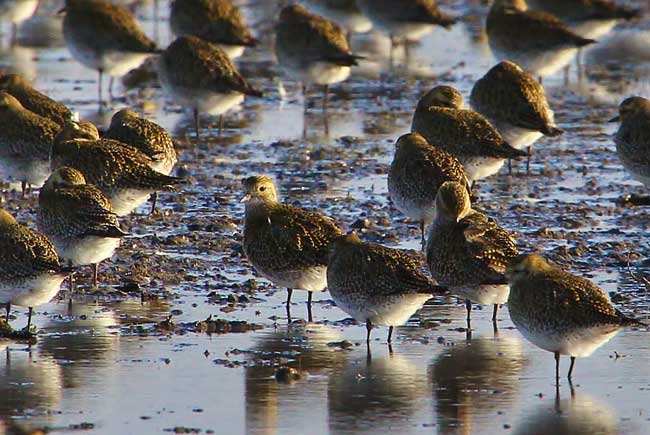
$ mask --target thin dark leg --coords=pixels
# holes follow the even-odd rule
[[[426,247],[425,232],[425,222],[423,221],[420,222],[421,238],[421,248],[424,253]]]
[[[313,292],[309,290],[308,295],[307,307],[308,311],[308,321],[311,322],[313,321],[312,312],[312,302]]]
[[[157,199],[158,195],[157,192],[155,192],[151,194],[151,196],[152,206],[150,211],[150,215],[152,215],[154,214],[156,209]]]
[[[31,327],[31,321],[33,312],[33,308],[31,307],[29,307],[28,310],[28,319],[27,327],[26,329],[28,333]]]
[[[393,326],[389,326],[388,339],[388,340],[389,345],[392,341]]]
[[[328,106],[328,96],[329,86],[326,84],[325,84],[323,90],[324,88],[323,103],[323,111],[326,112],[327,112]]]
[[[288,293],[286,303],[286,309],[288,321],[291,322],[291,318],[290,309],[292,293],[293,293],[293,289],[289,288],[287,290]]]
[[[511,175],[512,175],[512,159],[508,159],[508,174]]]
[[[368,318],[366,322],[367,336],[367,340],[366,340],[368,347],[370,343],[370,337],[372,328],[372,324],[370,320]]]
[[[98,70],[98,93],[99,105],[101,109],[103,101],[102,94],[102,84],[103,72],[100,68],[100,70]]]
[[[539,83],[542,84],[543,84],[543,77],[540,75],[538,78]]]
[[[198,109],[194,107],[193,112],[194,122],[196,138],[198,141],[199,137],[199,116]]]
[[[99,267],[99,263],[96,263],[92,265],[93,267],[93,287],[97,289],[98,283]]]
[[[530,156],[531,151],[531,147],[529,145],[527,148],[528,155],[527,158],[526,168],[527,174],[530,174],[530,166],[531,154]]]
[[[27,184],[26,180],[22,180],[24,181],[21,181],[21,198],[24,199],[25,197],[26,192],[27,188]]]
[[[224,127],[224,116],[223,114],[219,116],[219,127],[218,134],[220,138],[222,136],[222,132]]]
[[[559,352],[554,352],[554,355],[556,363],[556,383],[560,382],[559,381],[559,372],[560,356]]]
[[[467,312],[467,321],[469,322],[471,319],[471,313],[472,305],[470,300],[466,298],[465,303],[465,304]]]
[[[572,373],[574,368],[576,357],[572,356],[570,358],[570,366],[568,374],[568,378],[570,381],[572,377]]]
[[[303,83],[301,84],[303,99],[303,110],[306,114],[307,110],[307,86]]]
[[[473,191],[475,187],[476,183],[476,180],[473,180],[471,183],[470,190],[472,190]]]
[[[112,76],[110,76],[109,81],[109,86],[108,90],[109,92],[109,101],[112,101],[114,97],[113,96],[113,89],[114,77]]]
[[[493,322],[496,322],[497,318],[497,314],[499,306],[498,304],[494,304],[493,314],[492,319]]]
[[[6,312],[6,317],[5,317],[7,324],[9,321],[10,314],[11,308],[11,303],[9,302],[7,302],[5,306]]]

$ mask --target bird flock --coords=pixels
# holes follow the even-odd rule
[[[570,379],[576,358],[588,356],[623,327],[644,327],[644,323],[617,310],[602,290],[588,280],[562,270],[536,253],[520,253],[515,236],[481,211],[481,199],[474,191],[475,182],[498,173],[507,161],[525,159],[528,173],[534,143],[543,136],[554,138],[562,135],[544,91],[542,78],[557,71],[622,20],[638,19],[641,13],[606,0],[494,0],[484,21],[488,42],[497,62],[473,87],[467,108],[461,93],[449,85],[437,84],[415,102],[411,130],[395,140],[395,155],[385,180],[393,207],[419,226],[426,267],[414,254],[361,240],[358,234],[344,231],[332,217],[281,202],[273,179],[263,174],[246,177],[241,186],[245,208],[242,250],[259,275],[288,290],[286,309],[289,321],[293,289],[308,291],[308,318],[312,322],[311,293],[328,290],[337,306],[366,327],[368,347],[374,327],[387,326],[390,345],[394,327],[404,324],[430,297],[453,294],[466,302],[468,328],[473,304],[492,306],[495,329],[500,304],[507,303],[512,321],[526,339],[555,355],[557,379],[561,354],[571,357]],[[126,108],[115,113],[106,132],[80,119],[67,107],[43,94],[20,75],[4,74],[0,79],[0,168],[6,180],[20,183],[23,197],[38,188],[37,232],[17,222],[9,210],[0,210],[0,303],[6,304],[7,322],[13,305],[30,307],[26,333],[30,334],[32,307],[53,299],[66,277],[74,288],[73,272],[82,266],[93,265],[93,287],[98,285],[98,263],[111,257],[126,234],[119,222],[152,197],[154,213],[158,191],[183,191],[184,179],[171,175],[178,159],[173,139],[162,127]],[[192,112],[196,138],[200,140],[200,115],[222,116],[247,98],[266,97],[241,74],[232,60],[259,43],[231,0],[171,0],[169,26],[177,38],[163,50],[145,34],[134,15],[126,7],[103,0],[64,0],[63,37],[73,59],[98,73],[98,100],[104,105],[102,79],[109,75],[109,97],[113,99],[113,81],[152,58],[160,85],[168,98]],[[304,94],[313,84],[323,88],[322,110],[328,111],[328,88],[349,78],[353,67],[367,60],[350,49],[350,37],[373,28],[391,37],[391,54],[399,44],[405,48],[437,26],[450,29],[460,19],[439,9],[433,0],[311,0],[278,8],[274,21],[275,57],[284,77],[300,83]],[[642,184],[650,183],[650,100],[637,96],[624,99],[613,122],[621,122],[614,139],[621,164]],[[38,1],[13,1],[1,16],[13,26],[33,14]]]

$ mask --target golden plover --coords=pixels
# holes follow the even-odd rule
[[[104,73],[110,76],[109,93],[112,97],[112,88],[113,78],[122,76],[141,65],[147,57],[160,51],[154,42],[145,35],[134,15],[121,5],[114,5],[104,0],[66,0],[64,8],[60,12],[65,13],[63,24],[63,32],[66,45],[74,58],[88,68],[98,71],[98,98],[102,104],[102,77]]]
[[[614,122],[620,121],[620,125],[614,136],[617,154],[626,170],[638,181],[644,184],[645,188],[650,186],[650,162],[647,157],[650,150],[650,132],[647,125],[650,121],[650,100],[639,96],[635,96],[626,99],[620,104],[619,111],[619,115],[609,121]]]
[[[40,187],[50,174],[49,156],[54,139],[61,129],[59,125],[47,118],[38,115],[24,108],[16,98],[5,92],[0,92],[0,123],[3,127],[0,131],[0,163],[9,177],[21,182],[23,197],[28,185]]]
[[[303,0],[309,9],[315,12],[315,13],[335,22],[351,32],[356,33],[365,33],[371,30],[372,26],[371,22],[360,10],[355,0]]]
[[[230,58],[234,59],[242,55],[246,47],[254,47],[258,42],[249,31],[238,7],[234,5],[231,0],[174,0],[171,5],[170,24],[172,31],[178,36],[193,35],[209,42],[217,44]]]
[[[433,296],[446,293],[446,288],[439,286],[433,281],[421,272],[421,264],[415,258],[400,250],[388,248],[378,244],[362,242],[355,233],[336,237],[332,244],[327,277],[327,282],[330,293],[339,308],[366,326],[368,345],[370,341],[371,329],[376,326],[389,326],[388,343],[391,343],[393,328],[403,324]]]
[[[96,129],[91,123],[68,122],[65,126],[52,147],[51,161],[52,171],[64,166],[69,166],[81,172],[88,183],[97,186],[111,202],[113,212],[119,216],[124,216],[146,201],[153,192],[160,190],[172,190],[181,183],[181,179],[163,174],[151,169],[152,159],[145,154],[133,147],[111,139],[100,139]]]
[[[11,306],[16,305],[30,308],[26,331],[30,330],[33,307],[50,301],[59,292],[62,281],[71,273],[60,264],[58,255],[53,245],[45,236],[18,223],[12,215],[5,210],[0,210],[0,303],[5,303],[8,322]]]
[[[535,11],[529,11],[525,0],[495,0],[487,17],[486,26],[489,45],[497,60],[511,60],[537,76],[543,77],[552,74],[570,62],[577,52],[578,48],[594,43],[593,39],[584,38],[574,33],[561,21],[553,15],[547,13]]]
[[[8,93],[15,97],[27,109],[41,116],[48,118],[62,126],[67,121],[72,119],[72,112],[63,104],[51,98],[35,89],[24,77],[16,74],[8,74],[0,76],[0,90]]]
[[[512,235],[497,224],[494,220],[479,212],[472,209],[469,195],[465,185],[454,182],[445,182],[438,191],[436,199],[436,215],[429,233],[426,252],[428,265],[434,279],[442,285],[448,286],[451,292],[466,299],[467,319],[469,324],[471,311],[471,302],[483,305],[494,304],[492,320],[496,321],[498,305],[507,301],[509,291],[508,282],[505,276],[505,270],[509,260],[519,254]]]
[[[420,224],[422,246],[423,250],[425,246],[425,228],[434,220],[435,200],[438,189],[445,181],[454,181],[469,186],[462,164],[453,156],[439,147],[431,145],[419,133],[410,133],[400,137],[397,141],[395,147],[395,154],[389,170],[387,183],[389,195],[395,207],[407,216]]]
[[[530,74],[524,71],[515,63],[508,61],[503,61],[492,68],[480,79],[476,82],[471,92],[470,101],[471,107],[486,117],[493,124],[508,143],[515,148],[520,149],[526,148],[529,154],[532,144],[542,136],[556,137],[564,133],[554,123],[554,115],[548,104],[543,86]],[[530,160],[530,154],[527,161],[527,171],[529,172]]]
[[[587,279],[573,275],[552,265],[541,256],[533,254],[525,254],[512,259],[506,271],[510,284],[510,295],[508,301],[508,307],[512,321],[525,338],[537,346],[554,354],[556,362],[556,379],[559,379],[559,369],[560,355],[569,355],[572,360],[567,378],[571,379],[576,357],[587,357],[609,340],[624,326],[643,325],[637,320],[627,317],[613,306],[604,292],[597,286]]]
[[[325,290],[327,283],[328,248],[331,241],[342,232],[329,217],[297,207],[279,202],[274,182],[268,176],[253,176],[246,178],[243,182],[246,193],[242,201],[246,203],[243,239],[243,250],[246,256],[258,273],[276,285],[287,288],[288,294],[286,304],[287,314],[290,319],[290,306],[293,289],[307,290],[309,294],[308,299],[308,315],[311,322],[311,307],[312,293]]]
[[[221,115],[242,102],[245,96],[254,96],[261,97],[262,93],[251,86],[238,71],[235,66],[225,53],[216,45],[193,36],[184,36],[178,38],[164,50],[159,62],[159,76],[161,84],[167,93],[181,105],[192,109],[195,123],[196,136],[199,137],[199,113],[207,113],[211,115]],[[220,123],[220,131],[222,123],[222,117]]]
[[[506,142],[498,131],[484,116],[477,112],[463,108],[463,97],[457,90],[449,86],[436,86],[419,100],[413,118],[411,131],[421,134],[431,144],[442,148],[457,158],[463,164],[468,180],[473,181],[493,175],[504,165],[504,160],[529,155],[525,152],[514,148]]]
[[[288,76],[303,83],[303,95],[308,84],[324,85],[323,109],[327,109],[328,99],[328,85],[346,80],[350,76],[350,66],[356,65],[360,57],[353,54],[350,49],[343,31],[337,24],[320,16],[313,14],[303,7],[298,5],[291,5],[282,9],[276,28],[275,52],[280,66]]]
[[[40,191],[37,221],[39,230],[49,238],[56,248],[57,253],[72,266],[93,265],[93,286],[97,288],[98,278],[98,267],[100,262],[112,256],[120,241],[127,234],[120,229],[117,216],[112,210],[110,202],[96,186],[87,184],[84,175],[77,170],[69,167],[61,167],[52,173]]]

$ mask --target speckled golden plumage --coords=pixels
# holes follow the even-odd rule
[[[537,131],[549,136],[558,136],[563,132],[555,126],[543,86],[531,75],[522,70],[517,64],[504,60],[488,71],[488,73],[476,82],[472,90],[470,101],[473,108],[495,123],[506,123],[516,127]]]
[[[525,0],[496,0],[491,8],[486,21],[486,28],[490,44],[507,51],[536,51],[553,50],[563,47],[581,47],[595,42],[594,40],[584,38],[574,33],[559,19],[553,15],[544,12],[527,10],[527,6]]]
[[[54,100],[34,88],[26,79],[19,75],[15,74],[6,74],[0,77],[0,90],[8,93],[15,97],[27,109],[41,116],[49,119],[62,126],[68,120],[72,119],[72,113],[65,105]]]
[[[620,125],[614,136],[617,154],[623,165],[634,177],[645,185],[650,187],[650,100],[637,96],[625,99],[619,106],[619,115],[610,121],[620,121]]]
[[[66,0],[65,9],[65,16],[63,22],[63,30],[66,43],[73,43],[100,54],[111,51],[154,53],[158,51],[155,43],[146,36],[135,17],[127,9],[120,5],[115,5],[103,0]]]
[[[152,167],[168,175],[171,169],[177,161],[177,157],[172,138],[166,130],[157,124],[139,116],[134,111],[127,109],[122,109],[114,114],[111,120],[111,123],[104,137],[108,139],[112,139],[133,146],[148,156],[152,159]]]
[[[436,218],[430,230],[427,245],[427,262],[432,275],[439,283],[452,287],[467,287],[491,284],[503,284],[507,282],[504,273],[509,260],[518,254],[518,249],[512,235],[497,224],[494,220],[479,212],[472,209],[469,195],[465,186],[454,182],[445,182],[439,190],[436,201]]]
[[[276,26],[276,53],[280,64],[299,64],[304,65],[315,62],[324,62],[342,66],[356,65],[358,57],[352,54],[343,31],[337,24],[320,16],[313,14],[303,7],[298,5],[290,5],[281,10],[279,22]]]
[[[96,186],[87,184],[84,175],[77,170],[69,167],[59,167],[50,177],[41,190],[39,197],[38,226],[42,232],[50,237],[73,238],[80,238],[89,236],[108,237],[122,237],[126,234],[121,231],[117,217],[112,211],[111,203]]]
[[[590,20],[623,19],[631,19],[640,15],[640,12],[623,5],[619,5],[610,0],[527,0],[528,6],[532,9],[541,10],[554,15],[564,21],[572,22]]]
[[[462,109],[462,97],[458,91],[448,86],[436,86],[419,100],[413,118],[411,130],[420,134],[432,145],[439,146],[456,157],[462,162],[468,158],[474,157],[513,158],[528,155],[524,152],[516,149],[505,142],[499,133],[482,114],[471,110]]]
[[[232,0],[174,0],[171,5],[170,24],[173,32],[177,35],[193,35],[209,42],[230,45],[254,46],[258,41],[252,36],[247,27],[239,8],[232,4]]]

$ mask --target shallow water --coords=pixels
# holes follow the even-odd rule
[[[650,350],[646,331],[624,330],[588,359],[577,360],[573,389],[564,379],[556,392],[553,355],[528,345],[514,328],[504,307],[495,333],[490,322],[491,308],[474,308],[471,334],[467,334],[464,307],[453,298],[433,300],[406,326],[397,329],[392,354],[386,345],[386,329],[374,330],[371,356],[363,344],[365,327],[348,323],[326,294],[315,294],[314,324],[297,321],[288,326],[283,303],[287,293],[254,276],[239,249],[242,213],[238,181],[247,174],[268,173],[277,177],[284,199],[334,215],[347,228],[360,218],[371,221],[362,238],[413,250],[419,249],[419,231],[387,204],[385,179],[396,137],[408,131],[416,98],[435,84],[450,83],[467,96],[473,83],[493,64],[484,36],[477,32],[486,9],[456,1],[450,9],[467,17],[451,31],[435,30],[412,49],[407,67],[399,50],[394,54],[395,66],[389,67],[388,39],[376,34],[353,36],[353,47],[368,58],[343,85],[333,86],[328,117],[321,115],[319,90],[310,90],[308,113],[303,117],[302,97],[296,84],[279,77],[269,52],[270,42],[246,54],[237,64],[266,94],[265,99],[248,99],[238,113],[228,114],[223,138],[217,138],[217,120],[202,119],[202,142],[194,143],[191,116],[163,98],[158,88],[126,91],[116,82],[116,95],[122,95],[109,110],[97,113],[96,74],[74,63],[60,41],[56,2],[51,2],[19,34],[24,46],[0,49],[0,64],[34,78],[35,85],[106,128],[112,112],[128,104],[142,110],[173,133],[180,150],[180,166],[190,181],[181,194],[162,194],[164,216],[144,217],[147,205],[123,221],[131,235],[111,263],[101,267],[106,291],[132,280],[149,293],[163,295],[153,302],[93,293],[76,295],[71,311],[65,299],[37,307],[34,321],[41,329],[37,344],[1,343],[7,358],[0,358],[0,434],[47,426],[65,432],[81,430],[91,433],[161,433],[179,428],[226,434],[245,433],[435,433],[598,434],[647,433],[650,389],[647,366]],[[536,146],[530,176],[502,174],[479,183],[482,208],[518,234],[521,250],[539,250],[568,268],[589,277],[616,296],[622,310],[647,319],[649,292],[630,275],[650,274],[645,257],[650,214],[645,208],[622,208],[614,202],[623,193],[642,190],[619,165],[610,136],[616,126],[607,124],[622,97],[645,90],[643,53],[634,53],[616,68],[606,66],[619,50],[621,37],[642,38],[643,23],[629,24],[584,53],[585,72],[578,74],[573,64],[567,86],[562,73],[543,79],[557,120],[566,133],[557,140],[540,140]],[[211,334],[188,332],[187,324],[211,316],[229,320],[246,320],[264,328],[246,333]],[[148,34],[157,34],[162,47],[172,40],[164,20],[168,15],[167,1],[161,1],[157,23],[151,1],[137,10]],[[257,1],[245,10],[250,21],[266,27],[276,2]],[[7,206],[20,208],[20,220],[32,222],[37,201],[8,192]],[[297,369],[301,378],[289,383],[277,382],[273,372],[284,365]],[[306,318],[306,293],[294,292],[293,319]],[[171,313],[177,328],[172,332],[155,327]],[[25,310],[15,310],[17,328],[26,322]],[[283,99],[277,91],[281,80],[287,95]],[[353,345],[349,349],[336,345],[345,339]],[[38,38],[46,29],[51,38]],[[227,302],[235,294],[241,302]]]

